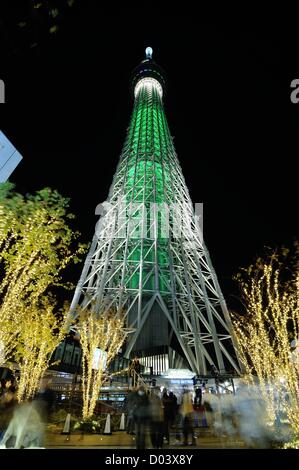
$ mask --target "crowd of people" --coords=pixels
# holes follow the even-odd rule
[[[237,395],[213,393],[213,389],[206,389],[196,385],[192,391],[186,387],[176,392],[154,386],[138,385],[130,389],[125,399],[126,429],[127,433],[135,436],[136,449],[145,449],[148,445],[156,449],[161,449],[166,445],[196,445],[196,435],[195,428],[209,427],[215,436],[237,439],[241,438],[249,447],[267,447],[273,438],[272,431],[267,426],[266,407],[260,395],[258,388],[239,387]],[[46,378],[42,379],[38,391],[33,399],[22,403],[18,403],[17,396],[17,381],[12,377],[0,380],[0,447],[13,448],[43,447],[45,424],[49,422],[49,417],[55,406],[55,393],[51,388],[50,380]]]
[[[203,391],[201,387],[196,387],[192,392],[185,388],[177,396],[172,392],[165,389],[161,392],[159,388],[146,389],[140,385],[134,390],[130,391],[126,399],[125,410],[127,414],[127,433],[135,435],[137,449],[144,449],[146,445],[146,433],[150,436],[151,446],[158,449],[168,444],[175,445],[196,445],[196,436],[195,428],[201,428],[208,427],[215,436],[222,438],[240,439],[249,447],[268,447],[270,442],[274,439],[272,428],[267,427],[266,407],[258,389],[244,387],[240,387],[237,395],[229,394],[218,394],[214,392]]]
[[[182,443],[182,445],[195,445],[194,426],[195,418],[203,412],[201,389],[196,391],[194,399],[192,394],[188,389],[184,389],[179,399],[174,393],[164,388],[161,393],[160,388],[156,387],[146,390],[143,386],[139,386],[136,390],[131,390],[126,398],[125,409],[127,416],[126,430],[128,434],[132,434],[136,436],[136,449],[144,449],[146,445],[146,429],[149,429],[151,443],[153,448],[162,448],[164,444],[170,444],[170,432],[175,435],[176,441]]]
[[[201,392],[196,392],[194,400],[191,393],[187,389],[178,397],[171,391],[157,387],[146,388],[138,385],[129,391],[125,401],[125,409],[127,417],[126,429],[128,433],[136,435],[136,447],[143,450],[146,445],[146,431],[148,430],[153,448],[161,449],[164,444],[170,444],[170,435],[175,435],[177,442],[183,438],[182,445],[195,445],[194,430],[194,417],[201,406]],[[17,382],[13,378],[1,379],[0,386],[0,446],[5,447],[42,447],[44,438],[44,428],[49,419],[55,399],[55,393],[51,389],[49,379],[42,379],[39,389],[34,398],[24,403],[18,403],[17,396]],[[134,370],[138,369],[135,364]]]

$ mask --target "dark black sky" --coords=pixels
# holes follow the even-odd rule
[[[242,266],[249,264],[257,254],[263,253],[264,247],[291,244],[298,231],[297,213],[298,189],[297,179],[298,125],[299,106],[290,103],[290,83],[299,73],[292,32],[286,33],[275,27],[269,30],[242,26],[231,28],[204,23],[191,16],[111,16],[91,7],[98,2],[86,2],[85,7],[79,7],[66,19],[61,32],[37,49],[13,55],[2,55],[0,77],[5,80],[7,103],[0,108],[0,127],[25,158],[11,178],[19,192],[31,192],[49,185],[72,199],[71,207],[77,218],[76,224],[86,242],[91,239],[96,221],[94,210],[97,204],[105,200],[117,165],[129,120],[132,104],[129,89],[131,70],[143,59],[145,46],[151,45],[154,50],[154,59],[167,71],[168,91],[165,101],[166,112],[178,155],[193,202],[204,202],[204,236],[229,305],[233,303],[231,276]],[[72,273],[74,282],[79,275],[81,266]]]

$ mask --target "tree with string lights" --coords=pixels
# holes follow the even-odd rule
[[[20,376],[17,391],[17,399],[20,402],[33,398],[39,386],[41,378],[52,363],[51,358],[53,352],[64,338],[68,329],[67,315],[68,309],[67,305],[58,311],[55,300],[50,295],[41,299],[35,304],[23,306],[24,311],[20,313],[22,317],[22,326],[20,330],[14,356],[19,368]]]
[[[93,306],[91,307],[84,309],[78,307],[77,312],[77,322],[76,329],[80,337],[80,341],[82,349],[82,376],[83,398],[83,420],[87,420],[92,417],[95,409],[99,394],[100,388],[103,382],[105,370],[109,365],[120,349],[126,337],[128,331],[124,326],[124,317],[123,313],[117,316],[111,309],[101,311],[97,314]]]
[[[60,333],[54,334],[62,325],[59,314],[55,317],[55,298],[49,295],[54,286],[71,287],[62,283],[61,274],[62,270],[72,262],[77,262],[81,253],[85,252],[85,246],[76,241],[80,233],[73,231],[68,222],[74,216],[68,212],[69,201],[54,190],[46,188],[33,195],[23,196],[15,192],[12,183],[5,183],[0,185],[0,270],[1,274],[0,287],[0,340],[2,361],[6,362],[11,359],[16,359],[26,377],[35,376],[35,369],[44,370],[48,363],[48,357],[55,348],[55,344],[60,337]],[[32,384],[22,389],[19,395],[19,399],[27,398],[33,394],[33,388]],[[38,380],[32,379],[36,387]],[[43,354],[46,349],[48,354]]]
[[[243,315],[233,314],[233,321],[239,349],[239,353],[245,372],[245,376],[249,384],[255,384],[257,380],[263,397],[267,405],[269,421],[274,427],[280,424],[280,417],[284,415],[293,432],[294,436],[299,438],[299,364],[298,357],[294,355],[294,347],[298,344],[299,334],[299,245],[295,244],[295,257],[290,250],[285,249],[272,253],[265,259],[258,259],[256,264],[242,271],[237,277],[241,290],[245,311]]]

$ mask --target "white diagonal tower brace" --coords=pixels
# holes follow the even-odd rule
[[[204,244],[172,140],[164,111],[162,99],[165,83],[164,73],[151,58],[152,51],[147,47],[146,58],[134,71],[132,82],[135,98],[133,111],[126,139],[105,207],[105,211],[100,220],[79,282],[76,289],[70,311],[72,316],[76,316],[77,305],[85,308],[94,304],[99,311],[112,308],[115,312],[125,311],[127,326],[135,331],[126,342],[125,356],[128,357],[137,351],[149,356],[154,355],[158,347],[167,347],[170,367],[176,367],[179,357],[184,357],[191,369],[198,374],[206,375],[213,365],[221,374],[229,371],[240,372],[231,321],[207,248]]]

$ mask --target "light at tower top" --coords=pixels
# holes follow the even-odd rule
[[[145,86],[148,90],[154,87],[162,99],[166,89],[166,83],[165,72],[160,66],[156,64],[152,58],[153,50],[150,46],[145,49],[145,54],[146,58],[134,69],[132,76],[132,90],[136,99],[141,89],[142,90]]]
[[[148,59],[152,59],[153,49],[151,47],[147,47],[145,51],[146,55],[147,60]]]

